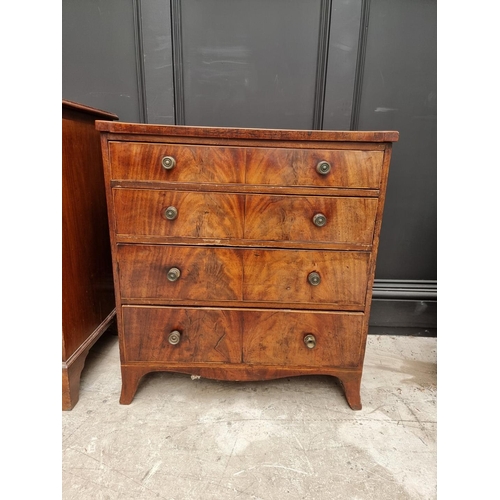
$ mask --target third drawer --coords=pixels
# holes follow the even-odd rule
[[[121,298],[130,303],[140,300],[144,302],[174,304],[240,302],[255,304],[276,304],[293,307],[324,308],[354,310],[363,310],[365,304],[370,258],[370,254],[365,252],[347,252],[315,250],[289,250],[151,245],[117,245]]]

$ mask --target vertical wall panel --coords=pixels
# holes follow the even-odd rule
[[[147,123],[164,124],[175,124],[173,86],[172,45],[170,7],[170,2],[165,0],[143,0],[141,4],[143,45],[144,55],[145,89],[147,118]]]
[[[320,0],[234,0],[229,2],[222,0],[181,0],[181,14],[185,123],[190,125],[312,129],[318,50]]]
[[[437,199],[436,131],[437,114],[436,91],[436,0],[377,0],[371,2],[365,64],[360,107],[359,130],[399,130],[401,139],[394,145],[380,245],[376,276],[386,279],[436,279],[436,219]]]
[[[109,0],[105,1],[91,0],[63,0],[62,5],[62,84],[63,98],[108,111],[117,114],[121,121],[140,122],[141,118],[136,53],[136,33],[134,4],[133,0]]]
[[[353,93],[356,69],[362,0],[333,0],[332,5],[328,59],[328,67],[326,84],[323,129],[328,130],[350,130],[351,116],[353,102]]]

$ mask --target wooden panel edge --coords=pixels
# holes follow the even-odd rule
[[[96,130],[118,133],[130,133],[148,135],[166,135],[192,137],[199,137],[223,139],[260,139],[302,141],[318,141],[335,142],[339,141],[370,142],[396,142],[399,138],[399,132],[395,131],[343,131],[262,129],[253,128],[209,127],[197,127],[178,125],[160,125],[119,122],[112,122],[96,120]]]

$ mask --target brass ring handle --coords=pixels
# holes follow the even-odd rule
[[[319,273],[315,272],[311,272],[308,276],[308,281],[311,285],[316,286],[320,284],[321,280]]]
[[[178,345],[181,339],[181,332],[177,330],[173,330],[169,335],[168,338],[168,342],[172,345]]]
[[[170,268],[167,273],[167,279],[172,282],[174,282],[178,280],[181,274],[181,272],[178,268],[174,267],[172,268]]]
[[[331,170],[331,165],[328,161],[322,160],[317,164],[316,169],[319,174],[324,175],[328,174]]]
[[[164,212],[165,218],[168,220],[174,220],[176,219],[178,215],[178,211],[177,210],[174,206],[169,206],[171,207],[166,208]]]
[[[174,168],[176,164],[176,161],[174,157],[170,156],[166,156],[162,158],[161,163],[163,168],[167,170],[170,170]]]
[[[307,334],[304,338],[303,340],[307,348],[312,349],[316,346],[316,340],[315,336],[311,334]]]
[[[312,220],[313,220],[313,223],[318,227],[322,227],[326,225],[327,219],[325,215],[321,213],[317,213],[319,214],[315,214]]]

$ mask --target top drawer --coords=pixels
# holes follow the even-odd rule
[[[118,180],[221,184],[240,184],[245,183],[253,185],[327,187],[379,189],[384,151],[274,148],[184,145],[110,142],[111,178]],[[318,165],[325,167],[323,171]]]
[[[123,180],[143,180],[152,181],[196,183],[244,183],[245,173],[245,150],[240,148],[162,144],[110,142],[111,178]]]
[[[247,151],[246,164],[246,183],[260,185],[305,186],[316,187],[362,188],[380,189],[380,183],[384,152],[378,151],[307,149],[256,148]],[[321,167],[326,168],[323,173]]]

